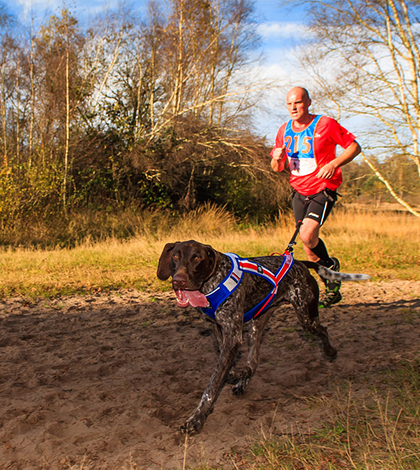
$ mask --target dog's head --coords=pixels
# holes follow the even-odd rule
[[[173,288],[177,296],[178,304],[182,306],[192,305],[205,307],[207,302],[204,295],[198,292],[206,280],[210,278],[215,271],[221,255],[209,245],[205,245],[193,240],[189,241],[170,243],[166,244],[160,257],[157,272],[157,277],[161,280],[167,280],[171,275]]]

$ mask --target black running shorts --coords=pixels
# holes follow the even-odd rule
[[[337,195],[336,191],[327,189],[315,195],[308,196],[304,196],[295,191],[293,192],[292,205],[296,224],[305,218],[309,218],[318,221],[322,226],[330,213],[337,199]]]

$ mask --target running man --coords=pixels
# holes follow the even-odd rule
[[[330,117],[311,114],[309,110],[311,100],[308,91],[301,87],[294,87],[287,94],[286,105],[291,119],[280,127],[276,137],[275,145],[271,153],[271,166],[274,171],[281,172],[287,164],[290,171],[290,181],[293,191],[292,205],[296,224],[302,221],[299,233],[309,260],[323,265],[328,268],[337,271],[341,270],[338,258],[330,257],[326,247],[319,235],[320,229],[330,213],[337,199],[337,190],[342,182],[341,167],[351,161],[361,152],[361,148],[352,134]],[[342,299],[340,291],[341,283],[323,280],[325,287],[325,292],[319,303],[319,308],[328,308]],[[340,155],[336,156],[337,145],[345,149]]]

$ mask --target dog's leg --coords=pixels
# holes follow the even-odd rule
[[[294,307],[296,313],[300,323],[305,330],[319,338],[322,342],[324,354],[329,358],[335,358],[338,352],[330,344],[327,328],[321,325],[319,319],[318,305],[319,293],[319,288],[315,279],[309,273],[301,277],[296,277],[291,287],[289,300]]]
[[[207,417],[213,410],[214,405],[221,390],[226,376],[231,368],[240,345],[242,341],[242,320],[237,321],[232,320],[223,324],[218,321],[222,336],[221,349],[216,367],[203,394],[200,402],[196,410],[181,428],[181,432],[188,433],[200,432],[204,424]]]
[[[232,372],[229,376],[229,383],[233,383],[232,392],[236,395],[242,395],[245,391],[258,366],[258,357],[264,329],[274,310],[270,309],[262,315],[252,320],[249,333],[248,344],[249,349],[246,368],[244,370]]]
[[[214,343],[217,354],[220,354],[221,348],[222,350],[223,338],[222,330],[220,327],[217,323],[214,323],[213,327]]]
[[[323,346],[323,352],[328,358],[332,359],[337,356],[337,351],[330,343],[327,328],[322,325],[321,324],[318,317],[311,320],[305,321],[302,325],[308,332],[313,334],[318,337],[321,341]],[[318,305],[316,305],[316,310],[318,309]]]

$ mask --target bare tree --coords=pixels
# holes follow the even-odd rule
[[[162,83],[165,90],[165,104],[158,127],[163,128],[179,117],[190,114],[206,119],[211,125],[216,124],[220,127],[226,124],[226,118],[231,121],[235,114],[239,114],[252,104],[251,91],[255,91],[257,84],[239,81],[240,70],[243,74],[247,66],[248,51],[257,46],[257,38],[251,22],[253,11],[252,4],[247,1],[217,0],[210,2],[199,0],[173,0],[173,13],[168,19],[165,29],[164,58]]]
[[[62,9],[59,16],[53,15],[45,26],[41,27],[35,42],[35,49],[34,54],[36,58],[34,66],[36,71],[35,84],[31,84],[31,89],[35,87],[37,94],[35,113],[37,117],[36,122],[37,154],[41,156],[43,161],[56,162],[62,167],[62,199],[64,208],[68,202],[69,176],[72,158],[71,151],[72,141],[72,134],[76,134],[79,127],[78,118],[78,111],[86,97],[88,91],[79,63],[85,40],[79,29],[78,21],[68,10]]]
[[[19,73],[19,47],[14,37],[16,33],[15,26],[15,18],[8,12],[4,6],[0,4],[0,44],[1,48],[0,57],[0,107],[1,129],[0,138],[3,164],[6,168],[9,165],[10,153],[15,147],[15,143],[10,141],[10,129],[14,129],[15,119],[12,118],[16,113],[16,109],[13,101],[19,93],[18,87]]]
[[[390,176],[382,173],[375,163],[375,158],[383,161],[392,156],[409,157],[417,171],[420,186],[420,92],[419,88],[420,70],[420,55],[419,48],[420,32],[417,26],[420,15],[420,5],[418,1],[406,0],[314,0],[308,3],[310,25],[318,40],[307,46],[304,56],[304,64],[318,86],[319,94],[317,102],[322,102],[326,110],[343,118],[356,117],[363,122],[363,129],[358,133],[363,143],[364,152],[362,156],[372,170],[386,186],[392,196],[416,216],[420,215],[404,198],[399,196],[390,181]]]
[[[239,122],[256,102],[256,88],[261,90],[270,84],[247,80],[248,52],[258,45],[252,18],[252,6],[248,1],[216,0],[210,2],[201,0],[172,0],[166,16],[161,13],[158,2],[150,3],[148,17],[142,22],[127,11],[121,20],[123,36],[116,37],[110,28],[101,41],[95,34],[97,44],[110,44],[95,56],[99,71],[108,70],[99,87],[95,88],[95,100],[92,104],[99,119],[106,119],[108,125],[118,117],[118,126],[125,122],[126,135],[131,132],[137,140],[145,139],[150,142],[176,124],[177,120],[192,117],[205,121],[210,126],[227,127]]]

